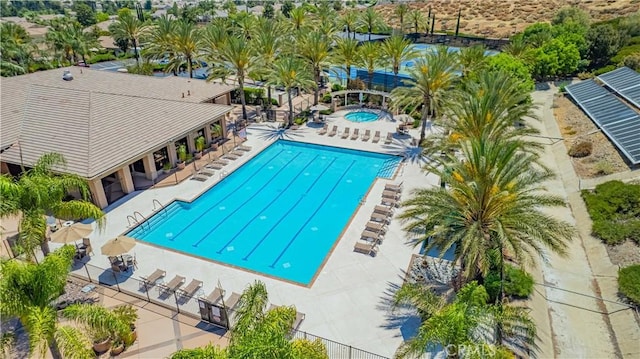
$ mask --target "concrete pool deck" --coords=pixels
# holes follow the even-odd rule
[[[339,116],[327,119],[328,126],[338,125],[338,136],[318,135],[321,124],[310,123],[296,130],[281,130],[273,123],[251,125],[248,129],[248,141],[243,144],[253,147],[249,153],[224,168],[229,173],[277,139],[282,138],[304,142],[392,154],[410,153],[409,159],[400,165],[394,180],[376,180],[358,209],[310,288],[300,286],[142,243],[138,244],[130,253],[136,256],[138,267],[131,276],[136,279],[159,268],[165,270],[167,281],[177,275],[185,276],[187,283],[194,278],[204,282],[203,289],[205,293],[211,292],[219,282],[228,293],[242,291],[250,283],[260,280],[266,283],[271,304],[293,305],[307,316],[298,329],[326,338],[378,354],[390,357],[403,339],[399,321],[389,321],[389,311],[384,305],[385,293],[395,285],[400,285],[412,254],[419,250],[406,246],[406,236],[397,220],[392,221],[376,258],[354,252],[353,247],[369,219],[375,205],[379,204],[385,183],[404,183],[403,198],[415,187],[436,186],[439,180],[436,176],[422,172],[420,160],[410,155],[418,149],[410,146],[411,137],[419,137],[419,129],[410,129],[410,136],[395,137],[392,144],[383,144],[387,132],[394,133],[398,123],[387,118],[367,123],[353,123]],[[119,205],[108,210],[106,217],[107,225],[105,231],[92,233],[91,238],[95,253],[87,264],[102,268],[109,268],[108,258],[100,254],[100,247],[108,240],[129,230],[128,217],[137,211],[147,218],[154,212],[154,199],[165,205],[174,199],[191,200],[220,180],[222,171],[217,171],[216,175],[203,182],[187,180],[175,186],[150,189],[127,196]],[[365,129],[370,129],[372,138],[375,131],[381,131],[380,143],[374,144],[360,140],[342,139],[339,135],[345,127],[360,128],[361,136]],[[74,273],[86,277],[85,270],[81,268]]]

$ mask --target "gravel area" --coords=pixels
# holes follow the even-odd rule
[[[621,268],[636,264],[640,264],[640,247],[631,240],[627,240],[627,241],[618,245],[614,246],[606,246],[607,251],[612,263],[619,266]]]
[[[608,139],[583,112],[580,108],[564,96],[556,96],[553,104],[555,117],[560,129],[566,147],[568,151],[571,146],[578,141],[590,141],[593,145],[593,149],[591,155],[581,158],[575,158],[571,157],[572,163],[577,174],[581,178],[593,178],[607,174],[611,174],[630,170],[619,153]],[[602,173],[602,168],[606,168],[608,173]]]

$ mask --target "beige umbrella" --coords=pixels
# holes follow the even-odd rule
[[[136,240],[134,238],[125,236],[117,236],[119,237],[110,240],[105,243],[101,248],[101,254],[109,256],[116,256],[121,255],[127,252],[133,248],[136,244]]]
[[[66,244],[75,242],[86,237],[93,232],[93,227],[89,224],[75,223],[69,226],[64,226],[55,232],[51,234],[51,241],[57,243],[64,243]]]

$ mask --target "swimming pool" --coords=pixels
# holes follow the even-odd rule
[[[175,201],[126,234],[148,243],[303,285],[310,285],[353,213],[376,177],[391,178],[401,158],[395,156],[288,141],[279,139],[263,151],[192,202]]]
[[[352,122],[358,122],[356,123],[366,122],[370,122],[375,121],[379,118],[378,114],[370,112],[364,111],[354,111],[345,115],[344,117],[348,120]]]

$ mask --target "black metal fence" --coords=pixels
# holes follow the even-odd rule
[[[168,290],[157,284],[152,286],[143,281],[137,273],[135,267],[125,272],[115,272],[110,269],[101,268],[82,261],[76,261],[70,274],[81,279],[87,280],[93,283],[113,289],[140,299],[195,318],[200,319],[201,313],[198,299],[206,294],[202,289],[191,296]],[[298,330],[293,330],[293,338],[313,340],[319,339],[325,346],[330,359],[390,359],[379,355],[341,343]],[[174,274],[168,273],[165,280],[170,280]],[[227,315],[232,316],[233,310]],[[212,286],[209,290],[215,290]]]

